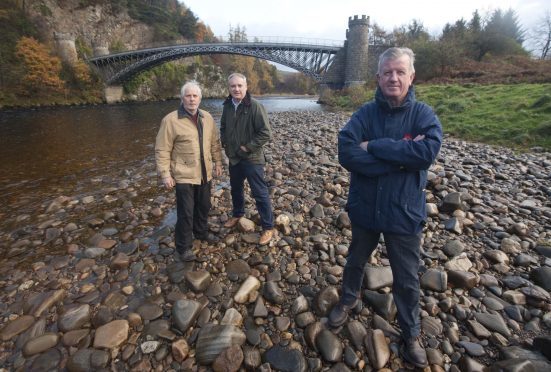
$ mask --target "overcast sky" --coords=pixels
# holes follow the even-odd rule
[[[394,27],[408,24],[414,19],[420,21],[431,34],[438,35],[446,23],[452,23],[461,18],[470,20],[474,11],[478,9],[481,16],[498,8],[504,10],[511,8],[516,11],[521,26],[528,32],[541,20],[546,11],[551,11],[551,0],[411,0],[405,1],[371,0],[213,0],[180,0],[193,11],[196,16],[210,27],[216,36],[226,37],[230,26],[244,25],[248,36],[273,36],[314,38],[344,40],[349,16],[365,14],[370,17],[370,24],[376,23],[387,31],[392,31]]]

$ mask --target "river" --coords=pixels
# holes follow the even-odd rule
[[[107,170],[117,170],[124,173],[125,169],[153,154],[153,143],[162,117],[177,108],[178,100],[171,101],[110,105],[0,112],[0,230],[4,227],[2,221],[9,217],[30,215],[46,201],[61,195],[75,195],[88,192],[95,178],[105,177]],[[260,99],[269,112],[292,111],[320,111],[325,109],[313,98],[266,97]],[[217,122],[221,114],[222,99],[204,99],[201,107],[212,113]]]

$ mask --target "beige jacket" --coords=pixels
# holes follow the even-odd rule
[[[155,151],[155,156],[158,174],[163,178],[172,176],[177,183],[201,184],[201,161],[200,156],[199,133],[196,126],[181,105],[179,110],[170,113],[163,118],[156,138]],[[203,150],[208,182],[212,179],[213,162],[217,164],[222,164],[222,157],[219,132],[211,115],[203,110],[199,110],[198,122],[203,124]]]

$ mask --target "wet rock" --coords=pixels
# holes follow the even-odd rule
[[[188,284],[189,284],[192,290],[196,292],[203,292],[207,289],[210,284],[211,280],[211,274],[207,271],[188,271],[184,274]]]
[[[220,354],[224,350],[234,345],[241,346],[245,342],[246,338],[245,334],[238,328],[232,325],[207,325],[200,330],[196,345],[196,359],[199,364],[204,365],[211,364]]]
[[[39,317],[46,311],[50,309],[53,305],[62,300],[65,296],[66,292],[62,289],[59,290],[46,292],[37,294],[28,300],[24,307],[26,313],[34,316],[35,317]]]
[[[175,361],[179,363],[180,363],[188,357],[190,349],[188,344],[185,339],[179,339],[171,343],[171,345],[172,355]]]
[[[58,317],[58,327],[62,332],[66,332],[80,328],[84,325],[90,321],[90,307],[88,304],[85,304],[69,308],[62,314]]]
[[[461,271],[449,270],[447,273],[448,277],[448,281],[453,287],[460,288],[469,289],[473,288],[478,285],[478,278],[475,273],[465,271]]]
[[[243,352],[240,346],[236,345],[232,345],[217,356],[212,365],[213,371],[218,372],[234,372],[238,371],[240,367],[243,362],[244,358]]]
[[[392,294],[382,294],[372,291],[366,290],[363,292],[365,301],[375,310],[375,312],[381,316],[388,321],[392,321],[396,318],[397,310],[393,298]]]
[[[502,317],[498,314],[480,313],[474,313],[475,319],[490,330],[498,332],[506,337],[510,337],[511,333]]]
[[[234,276],[240,280],[245,280],[249,275],[251,270],[247,262],[238,258],[237,260],[233,260],[227,263],[225,268],[228,275],[230,277]]]
[[[280,346],[274,346],[265,352],[262,357],[263,361],[279,371],[292,372],[306,372],[308,369],[308,364],[303,354],[299,350],[285,348]]]
[[[141,319],[148,321],[154,320],[162,316],[163,312],[162,308],[158,305],[159,304],[146,302],[138,307],[137,312],[140,315]]]
[[[127,320],[114,320],[98,328],[96,331],[93,344],[94,348],[102,348],[111,349],[119,346],[128,339],[129,324]]]
[[[465,349],[467,353],[471,356],[478,357],[480,357],[486,354],[483,346],[479,344],[473,342],[465,341],[460,341],[456,344],[461,347]]]
[[[59,335],[55,333],[46,333],[42,335],[28,341],[23,348],[23,354],[27,357],[43,352],[54,347],[58,343],[59,339]]]
[[[335,362],[340,361],[342,357],[343,349],[342,345],[340,341],[330,330],[324,329],[317,335],[316,339],[316,343],[317,349],[321,355],[326,361],[331,362]]]
[[[27,330],[35,322],[35,318],[30,315],[24,315],[18,318],[17,318],[6,325],[0,332],[0,338],[2,341],[6,341],[10,340],[14,337]]]
[[[461,254],[464,250],[464,246],[462,242],[458,240],[449,240],[451,241],[447,241],[443,248],[443,252],[449,257],[455,257]]]
[[[447,272],[434,269],[428,269],[422,276],[420,280],[420,284],[422,288],[431,290],[439,292],[444,292],[447,288],[447,283],[448,279]]]
[[[391,266],[379,267],[366,266],[364,274],[364,285],[367,289],[372,290],[377,290],[384,287],[388,287],[392,286],[393,280],[392,271],[390,267]]]
[[[235,309],[233,308],[229,308],[224,315],[224,316],[220,322],[221,325],[233,325],[237,327],[239,327],[242,325],[243,319],[242,315]]]
[[[530,273],[530,277],[536,284],[540,286],[544,289],[548,291],[551,291],[551,267],[546,266],[542,266],[544,267],[537,268],[531,271]]]
[[[237,292],[234,296],[234,301],[239,304],[241,304],[249,302],[251,297],[252,293],[257,291],[260,287],[260,283],[257,278],[253,276],[249,276],[241,285]]]
[[[275,304],[282,304],[286,301],[286,297],[285,295],[279,286],[277,282],[271,281],[264,283],[264,285],[263,294],[266,299],[271,302]]]
[[[172,311],[172,319],[178,328],[184,334],[190,326],[193,325],[199,315],[203,305],[197,301],[189,300],[179,300],[175,302]]]
[[[346,328],[348,336],[354,346],[356,350],[361,351],[363,350],[363,341],[367,333],[365,326],[361,322],[357,321],[350,321],[346,323]]]
[[[383,368],[387,363],[390,357],[390,350],[387,343],[384,335],[382,331],[377,329],[373,330],[367,330],[367,335],[365,339],[365,343],[368,356],[371,363],[374,368],[379,369]]]
[[[56,349],[50,349],[35,358],[30,369],[33,371],[49,371],[58,370],[58,367],[61,361],[61,353]]]
[[[78,345],[89,336],[90,332],[88,329],[79,329],[75,330],[69,331],[63,334],[62,341],[63,345],[70,347],[71,346],[76,346]]]
[[[315,299],[314,304],[314,308],[317,315],[322,317],[327,316],[335,304],[339,301],[339,297],[337,289],[334,287],[326,287],[321,289]]]

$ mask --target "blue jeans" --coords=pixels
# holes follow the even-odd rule
[[[272,229],[274,224],[273,217],[272,208],[267,184],[264,178],[264,166],[259,164],[254,164],[246,160],[241,160],[240,162],[229,167],[232,202],[233,206],[233,217],[242,217],[245,213],[244,180],[248,180],[252,195],[256,202],[256,206],[259,214],[263,230]]]
[[[406,340],[413,337],[417,337],[420,333],[419,304],[420,293],[418,272],[419,268],[421,234],[407,235],[402,235],[383,233],[388,257],[393,275],[392,293],[398,312],[397,317],[402,333],[402,338]],[[342,292],[341,302],[350,305],[359,297],[364,273],[364,267],[372,253],[377,247],[381,233],[368,230],[352,224],[352,241],[349,248],[349,252],[343,275]]]

